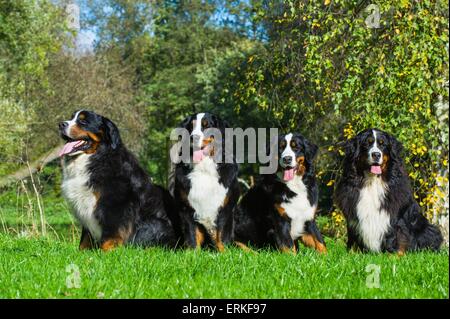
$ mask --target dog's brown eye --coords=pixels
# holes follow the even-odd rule
[[[203,119],[202,124],[203,127],[207,127],[208,125],[208,121],[204,120]]]

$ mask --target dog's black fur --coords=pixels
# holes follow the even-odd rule
[[[298,239],[300,239],[308,246],[315,248],[320,251],[325,252],[326,250],[324,241],[314,219],[314,215],[304,223],[302,232],[298,237],[292,238],[291,231],[291,219],[283,210],[283,205],[291,202],[298,194],[289,188],[286,182],[279,176],[284,170],[292,167],[278,165],[278,174],[261,175],[261,181],[248,191],[239,204],[235,214],[235,240],[258,248],[267,247],[277,248],[283,251],[296,251],[298,247]],[[306,189],[307,194],[303,199],[309,203],[309,206],[317,208],[318,200],[318,189],[314,169],[314,161],[318,148],[299,133],[294,133],[290,142],[295,146],[292,150],[295,155],[297,165],[296,173],[300,178]],[[285,140],[285,135],[279,135],[278,140],[277,158],[282,161],[282,153],[287,147]],[[299,210],[299,214],[305,213]]]
[[[385,183],[386,187],[385,197],[381,200],[381,209],[385,210],[390,218],[390,226],[381,239],[380,251],[389,252],[398,252],[402,254],[407,250],[429,249],[436,250],[440,247],[443,239],[439,229],[430,223],[423,215],[419,206],[414,198],[407,173],[401,155],[404,148],[399,141],[391,135],[378,129],[369,129],[360,133],[345,144],[345,155],[342,180],[338,183],[335,195],[335,199],[338,206],[343,212],[347,221],[348,235],[348,241],[347,245],[349,249],[355,245],[365,251],[370,250],[364,242],[359,229],[361,221],[358,216],[357,207],[361,190],[369,178],[379,178]],[[377,144],[384,158],[380,176],[370,176],[370,166],[367,162],[369,148],[375,143],[373,136],[374,130],[377,134]]]
[[[204,224],[200,223],[194,214],[202,215],[202,212],[197,212],[188,198],[191,192],[192,184],[191,174],[199,163],[194,164],[191,156],[188,162],[179,162],[175,167],[174,197],[181,222],[181,230],[184,235],[185,245],[191,248],[210,247],[214,247],[220,251],[224,250],[224,245],[231,243],[233,240],[233,211],[239,197],[240,192],[237,178],[238,172],[238,165],[232,155],[232,163],[225,163],[225,128],[229,126],[226,121],[211,113],[197,113],[186,118],[178,127],[186,129],[191,134],[192,134],[197,118],[198,114],[204,114],[201,120],[201,130],[203,134],[208,129],[217,129],[221,132],[222,138],[221,143],[218,140],[213,152],[217,152],[222,155],[222,163],[216,163],[213,169],[218,175],[217,182],[227,190],[223,203],[218,209],[214,227],[207,229]],[[207,201],[213,191],[211,185],[203,185],[199,195],[203,200]],[[194,149],[191,135],[190,151],[192,155]],[[210,136],[203,136],[204,141]],[[215,156],[210,154],[209,159]]]
[[[173,226],[177,221],[177,217],[172,197],[166,190],[153,184],[147,173],[141,168],[133,154],[123,145],[118,129],[114,123],[108,119],[91,111],[82,110],[74,113],[71,121],[60,122],[59,127],[62,138],[67,142],[79,140],[86,141],[83,145],[62,156],[63,168],[63,189],[66,197],[74,208],[74,212],[82,224],[82,236],[80,242],[80,249],[100,247],[104,250],[108,250],[122,244],[133,244],[141,246],[147,246],[160,245],[170,247],[175,247],[177,243],[179,234],[175,233]],[[94,223],[80,217],[80,211],[75,208],[84,206],[92,209],[91,216],[97,222],[101,230],[101,236],[96,239],[91,232]],[[68,173],[72,168],[81,169],[86,174],[86,185],[74,183]],[[91,198],[90,191],[95,198],[95,207],[88,207],[94,203],[88,199]],[[71,196],[78,192],[84,194],[86,198]]]

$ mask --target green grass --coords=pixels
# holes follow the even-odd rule
[[[62,198],[49,191],[44,198],[45,215],[49,230],[47,237],[39,237],[29,231],[31,226],[27,206],[28,201],[12,192],[2,192],[0,199],[0,298],[449,298],[449,258],[447,248],[439,253],[424,252],[408,254],[401,258],[392,255],[347,253],[342,239],[326,238],[329,254],[322,255],[303,247],[297,256],[283,254],[273,251],[262,251],[257,254],[246,253],[236,248],[231,248],[222,254],[211,251],[172,251],[155,248],[148,249],[122,248],[106,253],[99,251],[78,251],[79,230]],[[380,266],[380,288],[370,288],[365,284],[369,274],[365,269],[370,265]],[[71,264],[78,268],[80,276],[80,288],[69,288],[66,281],[73,282],[74,275]],[[35,206],[32,213],[37,217]]]
[[[40,219],[36,196],[32,191],[28,191],[27,195],[24,191],[19,187],[15,190],[0,192],[0,232],[5,233],[12,233],[26,235],[33,232],[33,223],[38,230],[35,232],[40,232]],[[69,237],[73,239],[79,237],[79,231],[75,219],[71,213],[67,204],[60,194],[46,185],[42,192],[46,195],[40,199],[43,208],[48,237],[59,239]]]
[[[78,251],[74,242],[58,241],[46,239],[22,239],[6,235],[0,235],[0,298],[7,298],[449,298],[449,261],[447,252],[435,253],[426,252],[410,254],[401,258],[391,255],[347,253],[343,244],[328,239],[329,254],[322,255],[305,248],[296,256],[267,251],[256,254],[246,253],[238,249],[231,249],[222,254],[211,251],[173,251],[158,249],[121,248],[107,253],[96,251]],[[366,286],[367,275],[366,268],[370,263],[380,267],[380,288],[370,288]],[[79,268],[80,288],[68,288],[65,281],[74,277],[71,264]]]

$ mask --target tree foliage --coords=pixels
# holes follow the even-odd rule
[[[2,88],[1,95],[9,94],[14,95],[25,94],[33,82],[46,83],[45,70],[49,62],[49,55],[60,50],[62,43],[62,36],[65,29],[60,9],[51,4],[49,0],[20,0],[16,1],[0,0],[0,81]]]
[[[0,3],[0,122],[0,133],[2,137],[0,144],[0,172],[5,174],[13,171],[26,162],[34,160],[45,154],[62,142],[58,135],[57,126],[58,122],[68,117],[75,109],[88,108],[104,114],[118,122],[127,143],[136,152],[143,145],[139,141],[143,139],[142,112],[135,100],[136,91],[133,85],[135,75],[116,51],[80,56],[74,55],[70,49],[76,32],[66,27],[65,1],[53,2],[45,0],[2,1]]]
[[[421,205],[430,208],[433,203],[433,191],[440,165],[447,162],[448,144],[440,151],[437,146],[442,145],[438,127],[435,104],[439,96],[448,101],[448,88],[444,84],[448,79],[448,1],[385,1],[377,7],[381,15],[379,27],[372,27],[365,22],[373,12],[367,9],[369,2],[346,0],[331,1],[289,1],[264,3],[262,13],[257,16],[258,22],[266,26],[268,41],[263,50],[249,57],[243,71],[245,76],[234,96],[239,109],[245,112],[244,106],[257,106],[261,111],[270,113],[284,130],[294,130],[302,132],[321,146],[321,153],[319,157],[319,174],[330,190],[322,192],[329,199],[342,155],[338,142],[354,136],[357,132],[369,127],[376,127],[394,134],[403,142],[406,148],[406,162]]]
[[[46,71],[52,54],[61,49],[63,41],[63,33],[65,29],[60,9],[54,6],[48,0],[26,0],[12,1],[0,0],[0,7],[0,133],[2,137],[0,144],[0,173],[8,171],[14,167],[27,152],[26,141],[30,132],[30,123],[36,121],[36,108],[40,101],[31,97],[33,91],[40,90],[48,90],[48,79]]]

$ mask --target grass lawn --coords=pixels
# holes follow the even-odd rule
[[[172,251],[155,248],[150,249],[122,248],[106,253],[99,251],[78,251],[79,230],[68,210],[65,202],[58,196],[47,195],[44,199],[46,221],[49,225],[47,237],[30,236],[30,230],[27,201],[13,193],[1,193],[0,201],[0,298],[449,298],[449,258],[447,248],[438,253],[425,252],[408,254],[401,258],[392,255],[376,254],[347,253],[342,239],[326,238],[329,254],[321,255],[304,247],[296,256],[270,251],[262,251],[257,254],[247,253],[233,247],[222,254],[211,251]],[[373,284],[379,267],[379,287],[368,287],[366,281]],[[34,220],[38,220],[38,215],[33,208]]]
[[[207,251],[171,251],[160,249],[121,248],[111,252],[90,251],[78,252],[75,242],[59,241],[44,239],[22,239],[8,235],[0,235],[0,298],[449,298],[449,259],[446,250],[438,254],[426,252],[411,254],[401,258],[395,256],[352,253],[348,254],[343,244],[328,239],[329,254],[324,256],[305,248],[296,256],[264,251],[257,254],[246,253],[238,249],[231,249],[223,254]],[[372,264],[380,267],[379,288],[369,288],[366,284],[367,277],[372,273],[366,272],[366,267]],[[80,288],[72,287],[78,283]]]

